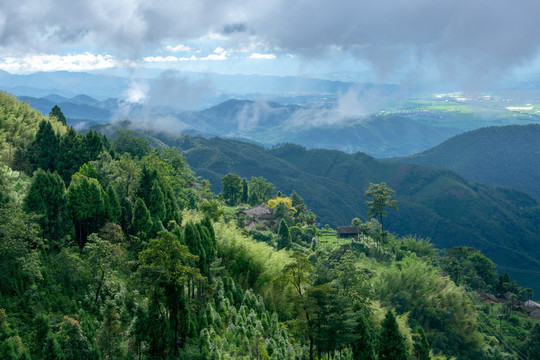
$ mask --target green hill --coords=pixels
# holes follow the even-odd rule
[[[454,172],[445,169],[395,162],[381,161],[361,153],[349,154],[333,150],[307,150],[300,146],[290,144],[268,150],[256,145],[237,141],[214,138],[210,140],[198,137],[167,135],[160,134],[159,138],[165,143],[182,150],[187,161],[198,176],[209,179],[215,192],[219,191],[221,186],[220,179],[228,173],[236,173],[242,177],[263,176],[276,185],[282,191],[289,193],[296,190],[319,217],[318,221],[323,225],[327,223],[333,226],[348,225],[353,217],[359,217],[365,221],[367,210],[364,193],[371,183],[385,182],[397,192],[395,197],[399,202],[399,211],[390,210],[386,224],[388,230],[400,234],[416,234],[423,237],[430,237],[436,246],[446,248],[458,245],[467,245],[479,248],[501,266],[540,271],[540,238],[538,234],[540,221],[540,208],[536,200],[522,192],[514,189],[471,184]],[[540,282],[536,276],[513,272],[513,277],[530,286],[540,289]]]
[[[540,125],[513,125],[500,127],[488,127],[458,135],[433,148],[420,153],[401,158],[400,161],[448,168],[458,173],[469,181],[511,187],[521,190],[540,200],[540,184],[538,180],[540,176]]]

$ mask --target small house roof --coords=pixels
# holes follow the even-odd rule
[[[355,226],[341,226],[343,227],[339,227],[335,230],[337,230],[337,234],[359,234],[360,232],[360,228]]]
[[[267,215],[273,215],[274,210],[263,204],[264,205],[259,205],[255,207],[248,209],[240,211],[240,213],[254,217],[259,217]]]

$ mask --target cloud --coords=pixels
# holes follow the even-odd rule
[[[258,59],[271,60],[276,58],[276,55],[272,54],[267,54],[253,53],[247,58],[252,59]]]
[[[167,57],[159,56],[154,56],[144,57],[143,60],[145,62],[152,63],[173,62],[174,62],[194,61],[198,59],[193,55],[189,57],[185,57],[165,56]]]
[[[337,2],[322,0],[299,1],[269,0],[262,3],[255,0],[233,0],[225,1],[203,0],[165,0],[158,2],[144,0],[82,0],[74,2],[70,0],[3,0],[0,6],[0,52],[5,56],[27,52],[56,54],[73,51],[73,47],[96,53],[108,53],[120,58],[139,59],[149,48],[162,49],[165,43],[183,43],[204,38],[229,42],[221,46],[231,48],[252,42],[262,42],[275,49],[307,59],[318,57],[323,58],[330,52],[344,52],[369,63],[381,76],[403,70],[418,74],[434,70],[448,78],[481,79],[495,76],[516,66],[524,65],[537,57],[540,47],[537,16],[540,11],[540,3],[536,0],[522,0],[518,2],[478,0],[435,1],[431,0],[344,0]],[[200,59],[211,60],[222,60],[228,56],[224,53],[216,53]]]
[[[170,52],[191,52],[192,50],[192,48],[183,44],[179,44],[175,46],[166,46],[166,50]]]
[[[94,54],[86,52],[81,54],[60,55],[50,54],[36,54],[21,56],[11,56],[0,58],[0,69],[14,73],[23,73],[37,71],[43,71],[47,72],[58,71],[84,71],[104,69],[116,67],[120,64],[113,56],[106,54]]]

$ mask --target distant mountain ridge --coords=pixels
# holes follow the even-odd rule
[[[399,161],[432,166],[445,167],[454,171],[470,181],[493,185],[506,186],[519,189],[540,200],[540,125],[533,124],[531,125],[517,125],[483,128],[458,135],[433,148],[420,153],[400,158]]]

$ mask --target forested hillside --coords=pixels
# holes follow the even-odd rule
[[[510,126],[492,127],[479,129],[456,136],[433,148],[420,153],[401,158],[400,161],[449,168],[472,182],[511,187],[524,191],[536,199],[540,199],[540,184],[538,180],[540,176],[540,125],[514,125]]]
[[[300,146],[288,144],[268,150],[256,145],[237,141],[215,138],[209,140],[202,138],[159,133],[154,136],[170,146],[182,149],[186,160],[198,175],[209,180],[214,191],[221,191],[221,178],[228,173],[235,173],[243,177],[263,176],[287,193],[297,190],[318,216],[318,222],[335,226],[346,225],[356,216],[366,221],[367,208],[364,193],[370,183],[387,182],[396,192],[396,198],[400,203],[400,212],[389,212],[388,230],[401,235],[413,234],[431,238],[436,246],[443,248],[466,244],[481,249],[499,265],[527,271],[511,272],[512,276],[536,289],[540,289],[540,283],[535,273],[540,271],[540,237],[538,233],[540,221],[540,208],[536,200],[517,190],[471,184],[452,171],[438,168],[378,160],[361,153],[351,154],[321,149],[307,150]]]
[[[522,288],[506,274],[497,276],[494,263],[475,248],[459,246],[442,254],[424,237],[386,233],[376,220],[351,222],[358,231],[355,239],[339,238],[331,227],[318,228],[310,203],[301,191],[291,191],[254,174],[248,179],[230,173],[218,180],[223,186],[219,194],[212,192],[208,180],[193,171],[179,151],[163,146],[154,148],[148,140],[123,131],[113,140],[91,131],[83,135],[59,122],[60,114],[45,118],[6,93],[0,93],[2,163],[0,182],[0,359],[327,359],[538,359],[540,340],[540,321],[530,314],[532,289]],[[269,210],[268,218],[246,215],[253,206]],[[280,148],[282,158],[301,153]],[[273,156],[278,165],[288,163]],[[385,230],[396,218],[389,218]]]

